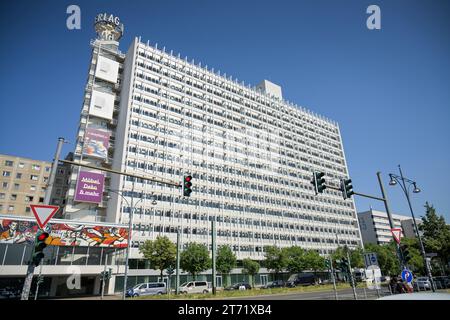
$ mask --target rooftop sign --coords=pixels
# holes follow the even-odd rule
[[[124,30],[124,25],[120,22],[120,18],[111,14],[101,13],[96,16],[94,26],[99,39],[104,40],[111,40],[118,41],[122,37]]]

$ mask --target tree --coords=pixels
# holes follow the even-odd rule
[[[337,260],[341,260],[343,258],[347,258],[347,251],[345,250],[349,250],[349,253],[351,265],[352,268],[363,268],[364,266],[363,250],[359,247],[353,250],[349,249],[349,248],[345,246],[343,247],[338,247],[334,253],[333,252],[332,257],[333,261]]]
[[[300,247],[296,246],[292,246],[292,247],[283,248],[286,258],[286,269],[291,273],[299,273],[306,269],[305,252],[305,250]]]
[[[305,254],[305,260],[306,268],[313,271],[315,273],[319,270],[324,270],[325,268],[325,258],[321,256],[320,255],[316,250],[307,250]]]
[[[167,236],[157,236],[156,241],[148,240],[143,243],[139,248],[140,253],[149,261],[151,267],[156,270],[160,270],[161,279],[163,276],[163,270],[174,266],[176,261],[176,245],[172,242],[171,242]]]
[[[187,247],[180,255],[180,267],[185,271],[191,274],[195,280],[197,275],[201,272],[207,270],[211,266],[211,261],[207,247],[205,245],[196,243],[189,243]]]
[[[216,267],[219,272],[227,275],[227,279],[226,283],[229,284],[228,281],[229,277],[228,276],[232,269],[236,266],[237,262],[237,260],[236,256],[228,245],[223,245],[218,248],[216,260]]]
[[[275,278],[278,279],[278,275],[286,266],[287,261],[286,258],[286,254],[285,250],[282,250],[282,249],[275,246],[266,246],[265,249],[265,258],[264,262],[267,269],[273,270],[275,274]]]
[[[407,264],[408,266],[414,273],[419,274],[426,275],[425,271],[423,258],[420,252],[420,247],[419,242],[417,238],[402,238],[401,243],[403,245],[407,247],[408,249],[410,259]]]
[[[244,259],[243,260],[243,267],[242,271],[244,274],[248,274],[250,277],[250,284],[253,285],[254,281],[254,274],[255,276],[258,272],[260,268],[260,267],[259,263],[248,258]]]
[[[447,267],[450,259],[450,226],[446,224],[444,217],[437,214],[435,208],[427,202],[425,205],[426,213],[422,220],[422,224],[419,225],[419,230],[423,231],[423,240],[426,252],[429,253],[437,253],[439,259],[442,267],[443,266]]]

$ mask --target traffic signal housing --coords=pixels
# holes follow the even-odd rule
[[[342,190],[344,200],[350,198],[354,193],[351,179],[342,179],[341,182],[341,192]]]
[[[188,176],[184,176],[183,183],[183,195],[187,197],[190,197],[190,195],[192,192],[192,176],[190,175],[186,175]]]
[[[408,264],[410,262],[411,258],[411,256],[407,245],[402,245],[401,248],[403,258],[405,263]]]
[[[326,182],[324,178],[325,174],[324,172],[313,172],[313,178],[311,181],[312,185],[313,184],[315,192],[316,195],[320,193],[323,193],[326,188],[325,182]]]
[[[46,241],[49,236],[49,233],[39,230],[36,235],[35,239],[34,250],[32,257],[32,261],[35,266],[39,266],[40,263],[44,256],[43,250],[47,247]]]

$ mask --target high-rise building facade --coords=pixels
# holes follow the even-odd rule
[[[93,42],[93,51],[74,160],[148,177],[157,177],[181,183],[184,175],[192,174],[193,192],[190,197],[183,197],[181,189],[159,183],[112,174],[106,174],[104,179],[84,173],[80,176],[79,171],[84,169],[74,168],[66,206],[66,217],[81,220],[100,220],[125,224],[133,211],[132,257],[139,257],[138,246],[148,239],[164,234],[175,241],[177,228],[181,230],[183,244],[198,242],[210,245],[211,220],[216,219],[217,245],[230,245],[239,258],[263,259],[265,245],[276,245],[282,247],[296,245],[328,255],[339,245],[354,247],[361,245],[358,221],[353,200],[343,200],[341,193],[330,189],[316,196],[311,182],[313,170],[326,172],[327,183],[338,184],[339,179],[349,176],[338,124],[283,99],[280,87],[266,80],[256,87],[251,87],[194,63],[135,38],[125,55],[119,52],[117,41],[98,39]],[[82,181],[95,182],[104,199],[87,202]],[[101,140],[104,151],[89,150],[87,145],[100,145],[94,139]],[[93,130],[101,131],[98,138],[93,138]],[[90,171],[97,175],[101,171]]]

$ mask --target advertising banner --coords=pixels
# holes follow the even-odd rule
[[[84,171],[80,171],[78,177],[75,195],[74,198],[75,201],[95,203],[101,203],[104,185],[104,174]]]
[[[88,156],[99,157],[97,158],[107,159],[107,154],[109,145],[110,133],[106,131],[91,128],[87,128],[85,134],[83,148],[83,154]]]

